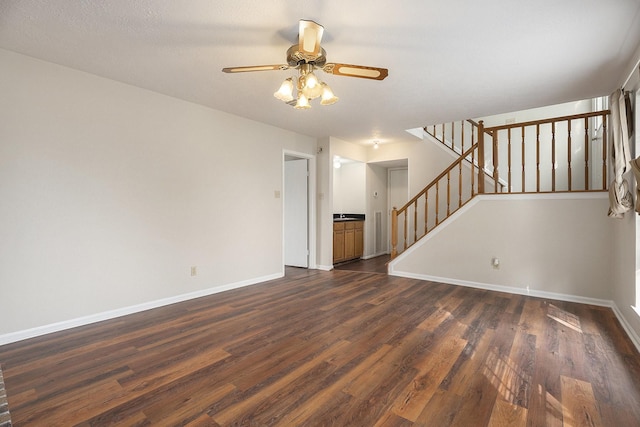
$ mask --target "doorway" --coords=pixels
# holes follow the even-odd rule
[[[315,268],[315,230],[314,199],[313,195],[315,190],[314,169],[315,164],[313,156],[284,151],[283,167],[283,265],[288,266],[306,268]]]

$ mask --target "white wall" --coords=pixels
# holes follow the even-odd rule
[[[345,141],[338,138],[332,137],[330,139],[330,150],[332,158],[337,155],[343,158],[349,159],[360,162],[367,162],[367,151],[366,147]]]
[[[331,138],[327,137],[318,141],[317,170],[317,201],[316,205],[317,211],[316,229],[317,233],[317,260],[319,269],[328,270],[333,269],[333,188],[333,173],[331,149]]]
[[[571,102],[531,109],[518,111],[478,118],[473,120],[477,122],[483,119],[485,127],[492,127],[507,124],[508,121],[518,123],[526,122],[570,115],[580,114],[592,111],[592,105],[591,100],[582,100],[580,101]]]
[[[612,238],[613,242],[610,286],[611,290],[611,298],[614,302],[618,311],[624,318],[626,322],[625,326],[632,330],[636,337],[636,342],[640,345],[640,313],[636,312],[631,306],[637,306],[637,291],[636,252],[638,248],[636,244],[636,220],[634,212],[624,214],[623,219],[611,219],[612,225]]]
[[[408,159],[409,187],[409,192],[411,197],[420,191],[448,166],[456,159],[451,154],[444,149],[438,146],[430,140],[426,139],[424,141],[420,140],[391,144],[386,144],[380,145],[379,149],[369,151],[368,162],[381,162],[402,159]]]
[[[20,331],[200,291],[277,276],[283,273],[282,246],[282,200],[273,193],[282,190],[282,149],[315,154],[317,145],[314,139],[78,71],[0,50],[0,254],[0,336]],[[190,266],[197,266],[197,276],[190,277]]]
[[[393,274],[439,278],[446,283],[470,282],[469,284],[494,285],[517,289],[568,295],[603,300],[611,300],[611,290],[607,285],[611,280],[612,220],[606,216],[608,200],[604,194],[583,194],[570,199],[550,196],[529,196],[518,199],[502,196],[484,196],[476,199],[448,222],[392,262]],[[500,259],[500,269],[494,269],[490,263],[495,256]]]
[[[334,168],[333,173],[334,177],[333,182],[333,213],[365,214],[366,208],[366,164],[358,162],[344,164],[339,168]]]
[[[368,164],[366,170],[366,193],[367,203],[366,218],[370,219],[365,224],[365,249],[364,257],[371,257],[384,254],[388,250],[387,245],[388,240],[387,233],[387,208],[388,204],[387,199],[387,178],[388,172],[386,168],[373,164]],[[382,212],[381,220],[382,219],[380,235],[377,237],[381,240],[382,251],[375,251],[375,212]]]

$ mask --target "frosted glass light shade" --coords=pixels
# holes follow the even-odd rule
[[[322,93],[322,89],[321,82],[317,78],[313,72],[308,72],[301,77],[300,78],[298,84],[298,90],[302,92],[306,96],[308,100],[311,100],[320,97]]]
[[[312,107],[309,103],[308,98],[303,94],[305,93],[300,93],[298,97],[297,102],[294,108],[299,109],[308,109]]]
[[[293,94],[293,83],[292,78],[287,78],[282,84],[280,88],[274,93],[274,97],[285,102],[289,102],[294,99]]]
[[[309,72],[305,77],[305,86],[310,89],[314,89],[317,86],[321,84],[313,72]]]
[[[333,104],[339,100],[339,98],[335,96],[329,86],[324,83],[322,83],[322,98],[320,104],[323,105],[329,105]]]

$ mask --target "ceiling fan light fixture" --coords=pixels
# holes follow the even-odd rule
[[[315,75],[314,71],[320,69],[329,74],[379,80],[385,79],[388,75],[388,70],[384,68],[328,62],[325,49],[321,45],[324,29],[322,25],[310,20],[299,20],[298,43],[289,47],[286,54],[286,64],[260,65],[222,68],[224,73],[236,73],[277,70],[281,71],[297,69],[298,75],[286,79],[275,93],[274,97],[298,109],[306,109],[311,108],[309,101],[321,97],[320,105],[331,105],[339,100],[330,88]]]
[[[322,83],[321,85],[322,89],[322,98],[320,104],[323,105],[331,105],[337,102],[339,99],[338,97],[334,95],[333,91],[331,89],[326,83]]]
[[[293,83],[292,78],[287,78],[282,84],[280,88],[274,93],[274,97],[284,102],[289,102],[294,99],[293,94]]]
[[[299,94],[296,105],[293,107],[296,109],[309,109],[312,107],[309,103],[308,98],[303,94],[305,93],[299,93]]]

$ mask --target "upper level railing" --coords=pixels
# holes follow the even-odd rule
[[[485,147],[486,169],[491,170],[496,181],[503,179],[507,184],[506,193],[534,193],[551,192],[598,191],[607,190],[607,121],[609,110],[496,126],[484,128],[482,121],[478,126],[486,131],[479,134],[479,143]],[[491,139],[487,142],[484,132],[491,132]]]
[[[462,144],[458,150],[461,155],[414,197],[401,208],[392,210],[391,227],[392,259],[423,237],[477,195],[490,193],[499,194],[601,191],[607,190],[607,121],[609,110],[594,112],[527,122],[485,127],[483,121],[476,123],[470,122],[470,134],[478,139],[473,143],[464,144],[465,122],[459,127]],[[450,141],[456,141],[455,132]],[[442,136],[447,128],[442,127]]]

